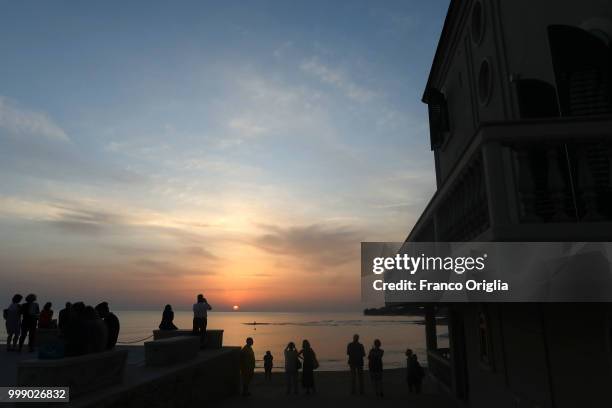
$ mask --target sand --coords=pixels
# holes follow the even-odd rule
[[[318,391],[313,395],[306,395],[300,385],[298,395],[286,395],[285,379],[282,370],[274,370],[272,381],[265,381],[263,373],[256,373],[251,386],[251,397],[234,396],[217,402],[213,406],[227,408],[248,406],[257,407],[289,407],[293,408],[306,407],[321,408],[328,407],[341,408],[349,406],[356,408],[367,407],[400,407],[419,408],[423,407],[440,408],[459,407],[452,399],[439,392],[433,383],[425,381],[422,394],[409,394],[405,380],[405,369],[395,369],[385,370],[383,375],[384,399],[375,397],[367,370],[364,374],[365,395],[350,395],[350,379],[348,371],[315,371],[315,384]],[[16,366],[18,361],[22,359],[35,358],[36,353],[6,353],[3,348],[0,352],[0,364],[3,368],[0,372],[0,385],[7,386],[14,385],[16,381]],[[139,346],[119,346],[130,350],[128,365],[142,365],[144,358],[143,348]]]
[[[364,372],[365,395],[350,395],[350,377],[348,372],[330,371],[315,371],[315,384],[317,389],[315,394],[306,395],[301,387],[298,395],[287,395],[284,375],[282,371],[274,372],[271,381],[265,380],[263,373],[256,373],[250,388],[252,396],[247,397],[239,396],[228,398],[214,405],[226,408],[247,406],[258,407],[313,407],[317,408],[328,407],[340,408],[349,406],[357,408],[362,407],[420,407],[443,408],[459,406],[448,397],[435,391],[435,386],[426,381],[422,394],[409,394],[405,380],[405,369],[393,369],[384,371],[383,381],[384,393],[384,398],[377,398],[374,393],[368,373]]]

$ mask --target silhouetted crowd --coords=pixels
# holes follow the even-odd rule
[[[384,351],[381,347],[382,343],[379,339],[374,340],[372,347],[367,355],[364,347],[359,341],[359,335],[355,334],[352,342],[347,345],[348,364],[350,369],[351,394],[364,394],[363,370],[366,356],[368,361],[368,368],[374,392],[377,397],[383,397],[383,359]],[[314,370],[320,367],[316,355],[308,340],[303,340],[302,349],[298,351],[294,342],[289,342],[284,351],[286,390],[287,394],[293,393],[298,395],[298,380],[299,370],[302,370],[301,383],[307,395],[315,392]],[[240,353],[240,368],[242,384],[242,396],[250,396],[249,386],[254,375],[255,365],[255,356],[252,348],[254,341],[250,336]],[[405,353],[407,363],[406,380],[409,392],[420,393],[425,373],[416,356],[411,349],[407,349]],[[265,376],[265,380],[272,380],[273,356],[269,350],[263,356]]]
[[[111,350],[115,347],[120,329],[119,319],[110,310],[107,302],[103,302],[93,307],[80,301],[73,303],[67,302],[64,309],[59,312],[57,320],[53,318],[54,314],[51,303],[47,302],[40,311],[35,294],[29,294],[22,303],[23,295],[15,294],[8,308],[3,311],[8,335],[7,342],[7,351],[21,351],[27,337],[29,350],[34,351],[37,329],[57,329],[63,344],[65,356],[74,356]],[[367,355],[363,345],[359,341],[359,335],[355,334],[352,341],[347,346],[346,353],[350,370],[351,394],[364,394],[363,370],[366,356],[372,385],[376,396],[383,397],[383,361],[384,351],[380,339],[374,340],[372,347]],[[286,387],[287,394],[298,393],[298,372],[302,369],[301,384],[307,394],[316,392],[314,371],[320,367],[317,357],[309,341],[305,339],[299,352],[294,342],[289,342],[284,351],[284,363]],[[255,371],[255,355],[252,348],[254,341],[250,336],[240,353],[240,371],[242,383],[242,394],[246,396],[250,395],[249,387]],[[407,372],[406,379],[409,391],[420,393],[425,372],[411,349],[405,351]],[[207,323],[207,312],[212,309],[201,293],[193,307],[193,333],[205,339]],[[160,330],[178,330],[174,323],[174,314],[171,305],[166,305],[162,314],[162,320],[159,326]],[[271,351],[267,351],[263,357],[266,380],[272,380],[273,357]]]
[[[35,294],[30,294],[25,297],[25,302],[21,303],[23,299],[22,295],[16,294],[3,314],[6,321],[7,336],[7,350],[21,352],[26,338],[28,339],[28,348],[30,352],[35,350],[38,329],[58,329],[58,338],[63,341],[65,356],[76,356],[91,353],[100,352],[113,349],[116,345],[120,327],[119,319],[110,310],[107,302],[100,303],[94,307],[80,301],[73,303],[67,302],[64,309],[59,312],[57,320],[53,318],[52,302],[47,302],[41,312]]]

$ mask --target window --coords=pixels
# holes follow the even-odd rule
[[[492,86],[492,74],[490,64],[487,58],[482,60],[479,71],[477,84],[478,88],[478,95],[481,105],[487,105],[489,101],[491,96]]]
[[[547,28],[560,108],[562,116],[576,116],[612,114],[612,51],[607,42],[595,33],[589,32],[577,27],[562,25],[552,25]]]
[[[492,348],[491,343],[490,329],[489,324],[488,317],[485,311],[480,311],[478,317],[478,335],[479,339],[480,359],[481,363],[487,367],[491,368],[493,364]]]
[[[516,80],[516,85],[520,114],[521,118],[533,118],[558,117],[559,113],[556,90],[553,85],[541,80],[528,78]]]
[[[472,9],[471,22],[471,35],[472,41],[476,44],[480,44],[482,40],[484,32],[484,20],[483,7],[481,2],[476,2]]]
[[[434,150],[442,146],[444,142],[446,132],[449,132],[449,123],[447,102],[445,96],[439,91],[435,89],[429,89],[427,103],[428,103],[430,131],[431,149]]]

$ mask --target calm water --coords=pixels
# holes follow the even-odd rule
[[[275,367],[283,367],[283,351],[289,341],[293,341],[300,347],[302,339],[308,339],[317,354],[322,370],[342,370],[347,369],[345,352],[347,344],[355,333],[361,334],[361,341],[368,351],[375,338],[379,338],[385,351],[384,362],[386,368],[400,367],[405,365],[404,351],[409,347],[416,351],[421,362],[425,363],[425,343],[424,326],[415,323],[423,318],[408,316],[364,316],[359,313],[280,313],[210,312],[208,322],[209,329],[224,329],[224,345],[242,346],[247,336],[253,337],[258,367],[262,365],[262,357],[267,349],[273,353]],[[162,312],[144,311],[115,311],[121,322],[120,342],[131,342],[149,336],[159,324]],[[180,328],[191,328],[192,311],[175,311],[175,324]],[[447,339],[444,335],[446,328],[440,327],[438,332],[443,334],[439,340],[441,347]],[[4,324],[2,325],[2,340],[6,340]],[[267,324],[250,325],[244,324],[254,322]]]

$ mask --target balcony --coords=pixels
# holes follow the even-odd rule
[[[530,241],[562,240],[575,241],[608,240],[612,221],[612,116],[584,118],[564,118],[488,123],[480,127],[445,182],[441,185],[409,235],[408,241]]]

